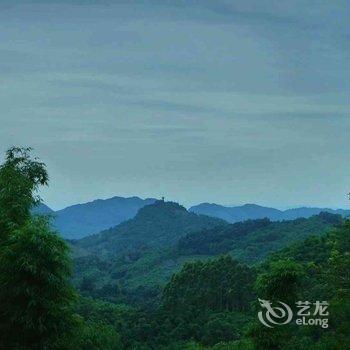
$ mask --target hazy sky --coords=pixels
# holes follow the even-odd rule
[[[47,163],[51,177],[50,187],[41,194],[52,208],[60,208],[70,204],[117,195],[124,196],[158,197],[163,196],[187,205],[205,201],[227,204],[255,203],[280,207],[307,205],[348,207],[347,193],[350,189],[350,1],[245,0],[239,1],[211,0],[155,1],[28,1],[0,1],[0,153],[12,145],[32,146],[40,157]]]

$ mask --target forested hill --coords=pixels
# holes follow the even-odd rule
[[[184,207],[176,203],[170,202],[156,201],[155,203],[141,208],[135,217],[115,227],[105,230],[98,234],[84,238],[73,243],[73,246],[88,253],[96,254],[99,256],[114,256],[124,253],[136,253],[140,250],[151,247],[162,247],[169,246],[176,243],[180,237],[184,237],[187,234],[205,229],[228,225],[225,221],[215,218],[188,212]]]
[[[327,213],[322,213],[307,219],[303,218],[289,221],[273,222],[267,219],[249,220],[245,222],[230,224],[220,221],[212,221],[210,217],[200,216],[187,212],[186,209],[174,203],[157,202],[153,205],[144,207],[135,218],[109,231],[74,242],[75,260],[76,273],[74,279],[75,285],[88,295],[105,298],[109,300],[133,300],[146,302],[155,297],[174,272],[178,271],[186,262],[193,261],[197,259],[204,260],[224,254],[228,254],[242,262],[252,264],[262,261],[268,254],[313,235],[321,235],[342,222],[341,216]]]
[[[346,217],[350,217],[350,210],[325,208],[307,207],[303,207],[288,209],[283,211],[273,208],[261,206],[254,204],[247,204],[240,206],[228,207],[230,206],[224,206],[212,203],[202,203],[192,207],[188,210],[198,214],[206,215],[223,219],[231,223],[252,219],[252,220],[257,219],[268,218],[273,221],[292,220],[299,218],[308,218],[314,215],[317,215],[322,212],[326,212],[339,215]]]
[[[47,218],[30,212],[37,201],[35,188],[48,183],[48,175],[44,164],[30,157],[30,149],[15,148],[8,150],[5,163],[0,166],[0,285],[0,349],[37,349],[162,350],[295,350],[341,350],[349,348],[350,310],[350,222],[330,213],[321,213],[308,219],[275,222],[265,219],[229,224],[220,220],[191,213],[176,203],[157,202],[140,210],[136,218],[114,229],[76,243],[76,247],[94,254],[74,258],[75,276],[71,280],[69,250],[66,242],[53,231]],[[306,318],[308,327],[300,327],[296,319],[278,323],[284,327],[266,327],[257,320],[258,299],[271,302],[283,301],[293,313],[302,304],[312,307],[312,316],[322,317],[317,326],[315,318]],[[119,246],[124,242],[128,244],[122,255]],[[71,282],[79,288],[80,294],[76,293]],[[40,207],[45,212],[51,212],[46,207]],[[274,253],[265,259],[269,251]]]
[[[232,224],[225,227],[214,229],[209,229],[197,234],[189,234],[184,237],[180,238],[177,246],[180,254],[185,255],[216,255],[229,253],[240,261],[250,263],[262,260],[269,252],[275,251],[284,247],[291,243],[304,239],[310,235],[323,233],[332,227],[341,224],[343,220],[340,215],[336,215],[325,212],[319,214],[308,218],[300,218],[293,220],[289,220],[278,222],[273,222],[268,219],[250,220],[243,222]]]
[[[156,334],[157,342],[168,344],[184,342],[177,347],[163,347],[166,349],[254,350],[288,350],[336,350],[349,349],[350,309],[349,276],[350,226],[348,222],[325,235],[310,237],[273,254],[262,264],[253,269],[241,264],[227,256],[205,262],[196,261],[185,265],[181,271],[173,276],[164,290],[158,321],[152,324],[152,334]],[[324,300],[329,304],[328,313],[330,327],[319,328],[312,326],[297,327],[292,324],[281,327],[266,328],[257,320],[258,298],[275,301],[282,300],[292,306],[296,300]],[[191,340],[191,347],[187,344]]]

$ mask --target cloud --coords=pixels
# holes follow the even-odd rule
[[[52,174],[53,183],[45,195],[50,204],[61,206],[97,196],[132,195],[157,196],[162,194],[192,203],[200,201],[234,202],[255,201],[272,205],[299,203],[326,205],[345,205],[343,193],[347,193],[349,167],[347,157],[350,102],[349,95],[350,54],[348,22],[350,7],[346,1],[323,2],[300,0],[294,2],[268,1],[117,1],[43,1],[1,2],[0,17],[3,29],[0,33],[0,151],[13,144],[32,145],[48,164]],[[82,185],[82,176],[90,181]]]

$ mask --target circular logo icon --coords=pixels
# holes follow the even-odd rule
[[[275,306],[273,307],[270,301],[258,298],[259,302],[262,308],[266,310],[258,312],[258,317],[260,322],[267,327],[271,328],[275,325],[283,325],[288,324],[292,320],[293,314],[292,310],[288,305],[284,303],[279,301],[280,306]]]

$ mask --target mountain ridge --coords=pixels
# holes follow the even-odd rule
[[[107,230],[104,230],[97,234],[83,238],[74,242],[73,245],[81,249],[86,250],[93,254],[97,252],[108,255],[117,255],[133,252],[134,253],[147,247],[168,246],[176,243],[178,239],[190,233],[227,224],[224,220],[194,213],[189,212],[186,208],[174,202],[157,201],[152,204],[145,206],[139,210],[135,217]]]
[[[56,211],[51,210],[47,205],[41,204],[33,211],[38,214],[50,214],[52,218],[52,222],[53,228],[57,230],[65,239],[79,239],[99,232],[119,224],[134,217],[143,206],[151,204],[155,202],[156,198],[149,198],[143,199],[135,196],[131,197],[123,197],[115,196],[107,199],[97,199],[89,202],[72,205],[60,210]]]
[[[253,220],[257,219],[268,218],[273,221],[291,220],[299,218],[308,218],[314,215],[318,215],[322,212],[327,212],[333,214],[337,214],[346,217],[350,216],[350,210],[312,207],[300,207],[283,210],[281,210],[274,208],[262,206],[255,204],[245,204],[241,206],[225,206],[214,203],[200,203],[200,204],[190,207],[189,211],[199,214],[206,215],[223,219],[231,223],[247,220]]]
[[[110,291],[115,289],[117,284],[122,289],[124,297],[141,300],[157,293],[171,277],[173,273],[179,271],[186,262],[197,260],[204,261],[224,254],[228,254],[241,262],[253,265],[264,259],[268,254],[311,236],[317,236],[325,233],[342,222],[341,216],[324,212],[310,218],[299,218],[295,220],[289,220],[273,222],[266,218],[230,224],[224,221],[204,222],[190,226],[187,221],[180,222],[183,214],[192,221],[196,219],[196,214],[186,213],[186,209],[178,205],[172,208],[165,208],[168,212],[168,218],[172,218],[172,222],[166,221],[160,223],[160,227],[153,227],[154,222],[157,226],[159,219],[151,212],[159,209],[156,203],[140,210],[136,217],[110,230],[71,243],[76,270],[74,277],[74,283],[79,288],[85,288],[83,276],[96,282],[93,293],[97,297],[107,298],[111,296]],[[210,217],[198,216],[199,219],[210,220]],[[163,234],[166,239],[158,239]]]
[[[33,214],[50,215],[52,218],[53,227],[66,239],[78,239],[89,236],[118,225],[130,219],[134,218],[140,209],[157,201],[155,198],[147,198],[143,199],[136,196],[128,197],[115,196],[105,199],[97,199],[84,203],[78,203],[56,211],[54,211],[45,204],[41,202],[37,207],[33,208]],[[310,207],[301,207],[281,210],[271,207],[266,207],[252,203],[248,203],[240,206],[225,206],[214,203],[201,203],[188,209],[189,212],[221,219],[231,223],[249,220],[268,218],[273,221],[290,220],[302,217],[307,218],[324,211],[334,214],[339,214],[345,217],[350,216],[350,210]]]

